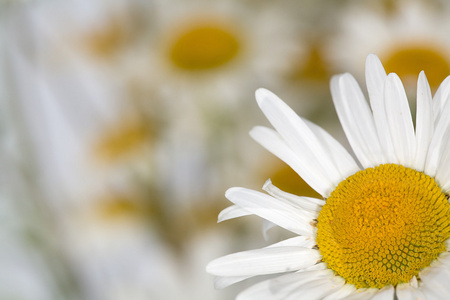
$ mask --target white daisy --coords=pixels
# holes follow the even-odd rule
[[[148,69],[144,69],[141,77],[147,84],[151,83],[164,98],[176,99],[181,107],[184,101],[200,103],[211,110],[218,106],[229,109],[230,105],[241,105],[245,95],[259,84],[264,83],[270,84],[292,71],[292,62],[301,52],[302,46],[296,30],[298,21],[295,15],[283,6],[264,4],[256,6],[239,1],[208,1],[202,0],[186,1],[173,0],[169,1],[160,1],[156,6],[156,30],[151,46],[144,50],[150,60]]]
[[[271,92],[261,89],[256,92],[257,103],[276,130],[258,126],[249,133],[254,139],[293,168],[323,199],[297,196],[282,191],[267,181],[263,188],[268,194],[238,187],[230,188],[225,195],[234,205],[220,212],[219,221],[254,214],[299,235],[264,248],[236,253],[211,261],[206,271],[216,276],[215,287],[221,288],[254,276],[287,272],[287,274],[258,283],[239,294],[238,299],[441,299],[450,294],[450,257],[448,253],[450,230],[450,215],[448,197],[450,190],[450,156],[446,150],[450,141],[450,119],[443,117],[450,113],[450,78],[444,81],[432,100],[429,84],[423,72],[419,75],[417,91],[417,115],[414,127],[405,91],[399,77],[392,73],[387,75],[377,56],[369,55],[366,61],[366,80],[370,101],[368,105],[355,79],[348,73],[332,77],[331,92],[340,121],[357,159],[353,158],[344,147],[319,126],[299,117],[283,102]]]
[[[432,89],[437,88],[450,71],[450,57],[449,53],[450,43],[448,32],[450,25],[447,17],[450,10],[449,2],[443,2],[439,5],[434,1],[414,1],[396,1],[387,9],[381,2],[352,3],[348,10],[342,10],[337,32],[332,39],[328,48],[329,52],[328,56],[338,69],[353,72],[357,78],[362,75],[359,67],[364,61],[367,53],[372,52],[377,53],[388,72],[395,72],[400,76],[406,87],[414,86],[415,78],[420,71],[425,70],[429,75],[428,80]],[[355,45],[349,49],[348,45]]]

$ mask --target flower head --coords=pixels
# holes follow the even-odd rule
[[[331,79],[331,91],[338,116],[356,158],[322,128],[298,116],[281,100],[269,91],[261,89],[256,92],[257,103],[276,130],[256,126],[250,133],[255,140],[294,169],[323,199],[298,196],[280,190],[268,180],[263,188],[268,194],[237,187],[229,189],[225,195],[234,205],[220,212],[219,221],[253,214],[299,235],[264,248],[236,253],[212,261],[207,267],[208,272],[217,276],[216,287],[221,288],[257,275],[288,273],[259,283],[238,294],[239,299],[441,299],[450,293],[450,288],[447,282],[450,277],[449,237],[450,233],[450,154],[446,150],[450,145],[450,119],[445,117],[450,111],[450,86],[448,77],[441,85],[433,98],[425,74],[420,72],[417,89],[417,112],[414,126],[406,94],[397,74],[387,74],[376,55],[369,55],[366,62],[366,80],[370,103],[370,107],[355,79],[349,73],[336,76]]]
[[[417,1],[391,1],[392,6],[386,10],[385,2],[380,1],[371,5],[366,5],[360,2],[341,12],[337,22],[338,34],[334,35],[329,41],[326,55],[332,65],[341,70],[349,70],[355,74],[360,75],[360,66],[369,51],[376,51],[383,62],[386,71],[397,73],[405,85],[408,95],[413,95],[413,88],[418,73],[422,70],[426,71],[431,89],[435,91],[441,82],[450,73],[450,58],[449,54],[450,40],[447,33],[450,25],[447,17],[450,10],[450,2],[444,2],[440,5],[432,6],[429,2]],[[356,45],[350,49],[347,45]]]

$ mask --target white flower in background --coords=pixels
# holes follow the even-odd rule
[[[197,101],[211,109],[218,105],[226,107],[241,102],[254,87],[262,83],[273,83],[290,69],[295,55],[299,54],[301,46],[298,42],[299,34],[295,29],[296,18],[286,7],[267,4],[253,5],[246,4],[241,1],[207,1],[203,0],[185,1],[173,0],[175,1],[160,1],[157,6],[156,37],[148,53],[151,63],[145,73],[147,82],[157,87],[160,94],[179,101],[181,107],[184,101]]]
[[[211,236],[208,225],[217,214],[218,185],[222,189],[219,171],[210,164],[216,157],[211,158],[203,133],[205,126],[200,125],[194,101],[179,109],[177,99],[163,99],[164,108],[159,103],[148,80],[136,87],[135,76],[143,67],[147,72],[151,55],[151,31],[156,28],[150,25],[147,33],[135,32],[143,29],[134,22],[135,1],[106,1],[71,1],[62,3],[36,2],[17,7],[5,20],[4,32],[7,40],[5,68],[0,69],[0,77],[5,79],[5,114],[10,120],[4,130],[18,136],[15,149],[5,155],[9,167],[18,173],[17,177],[33,173],[33,189],[28,190],[27,182],[21,186],[9,170],[7,186],[24,192],[12,194],[11,201],[36,202],[37,207],[50,207],[53,211],[43,217],[36,212],[18,211],[16,220],[29,222],[35,232],[41,231],[40,217],[51,220],[49,227],[54,243],[67,259],[67,265],[75,274],[78,285],[67,284],[69,290],[79,291],[83,295],[75,298],[110,299],[181,299],[199,299],[199,295],[211,295],[206,298],[222,297],[202,282],[208,277],[198,266],[215,256],[221,247],[195,248],[198,243],[209,244]],[[37,256],[46,252],[46,241],[38,238],[43,247],[30,247]],[[56,278],[63,282],[65,278],[61,274],[49,272],[49,280]],[[60,257],[48,255],[54,265],[60,266]],[[213,125],[220,129],[222,124],[212,117]],[[36,280],[34,284],[46,291],[47,287]],[[171,293],[161,292],[160,286],[169,287]],[[202,201],[202,206],[193,205],[191,200]],[[16,274],[7,281],[18,281]]]
[[[392,73],[387,75],[378,58],[371,54],[366,60],[366,79],[370,102],[369,106],[355,79],[348,73],[332,77],[331,91],[338,116],[357,160],[352,157],[339,143],[320,127],[298,116],[283,102],[269,91],[261,89],[256,92],[257,103],[276,130],[258,126],[249,133],[254,139],[293,168],[323,199],[303,197],[284,192],[267,181],[263,188],[268,194],[238,187],[227,190],[226,196],[234,205],[222,211],[218,221],[254,214],[299,235],[264,248],[236,253],[211,261],[206,270],[216,276],[216,287],[221,288],[254,276],[287,272],[288,274],[263,281],[238,294],[239,299],[443,299],[449,295],[450,262],[448,238],[450,234],[450,206],[447,199],[450,189],[450,156],[448,151],[450,136],[450,120],[446,117],[450,112],[450,83],[447,77],[432,100],[430,88],[424,73],[420,73],[417,88],[417,115],[414,127],[405,91],[399,77]]]
[[[121,65],[117,63],[104,63],[106,58],[88,52],[94,48],[89,35],[96,35],[95,42],[100,43],[100,28],[105,28],[110,23],[119,24],[119,32],[129,32],[134,25],[129,21],[132,17],[137,1],[72,1],[61,3],[36,2],[18,6],[6,19],[5,34],[8,41],[7,54],[9,58],[7,64],[11,73],[9,77],[12,82],[8,88],[12,96],[18,99],[13,102],[23,118],[30,136],[41,137],[45,131],[45,138],[34,138],[32,147],[42,167],[52,166],[53,172],[45,172],[44,177],[55,189],[55,181],[62,182],[63,188],[69,190],[73,194],[77,194],[87,186],[98,185],[98,178],[111,173],[111,167],[129,167],[130,163],[137,165],[135,157],[147,157],[154,138],[153,120],[142,109],[136,108],[123,86],[117,85],[111,70],[111,65]],[[122,38],[110,39],[123,41],[114,43],[114,55],[107,58],[113,61],[126,57],[127,51],[118,51],[126,46],[125,40],[132,39],[124,34]],[[87,181],[86,174],[98,173]],[[89,198],[79,194],[75,198]]]
[[[299,52],[298,36],[292,24],[298,22],[293,13],[287,9],[267,4],[254,6],[237,1],[127,1],[117,0],[112,1],[72,1],[56,4],[36,3],[28,9],[26,21],[32,23],[33,30],[26,32],[34,43],[32,59],[39,58],[36,67],[49,89],[49,95],[54,98],[49,105],[54,105],[70,127],[74,128],[81,149],[88,144],[87,155],[94,158],[87,163],[106,161],[101,167],[124,162],[126,168],[130,158],[160,155],[157,159],[178,167],[165,169],[159,178],[170,178],[176,189],[167,189],[168,194],[187,187],[189,192],[184,191],[172,197],[186,203],[185,196],[194,193],[192,198],[199,199],[195,186],[199,185],[215,189],[216,184],[197,182],[205,178],[222,183],[221,174],[230,174],[229,169],[235,163],[225,157],[224,144],[247,148],[246,140],[236,142],[236,136],[228,133],[239,125],[234,117],[238,112],[249,113],[248,96],[258,86],[271,84],[274,89],[278,79],[291,68],[291,58]],[[79,170],[81,164],[73,162]],[[59,137],[54,144],[61,144]],[[189,176],[194,172],[200,176]]]
[[[236,128],[247,125],[250,120],[256,117],[250,108],[248,97],[257,86],[266,85],[274,88],[280,85],[280,80],[292,70],[292,62],[301,51],[300,38],[301,34],[297,33],[294,24],[300,21],[286,7],[263,3],[253,5],[240,1],[207,1],[203,0],[185,1],[159,1],[155,6],[155,29],[147,48],[141,48],[141,55],[148,57],[148,65],[137,70],[134,77],[139,86],[143,86],[152,91],[154,99],[160,103],[170,120],[171,133],[170,137],[178,149],[193,149],[191,158],[206,155],[210,173],[201,176],[191,175],[193,169],[186,165],[185,154],[179,153],[161,158],[174,162],[173,156],[180,160],[177,174],[166,173],[168,178],[177,178],[181,176],[191,182],[185,181],[187,187],[193,189],[193,194],[199,199],[204,198],[196,192],[200,178],[208,178],[209,183],[203,182],[199,183],[208,189],[218,187],[226,181],[234,180],[236,176],[235,167],[244,163],[250,165],[257,160],[254,154],[254,160],[243,158],[245,151],[239,151],[249,147],[247,139],[231,134]],[[192,138],[196,133],[200,139],[194,143]],[[243,178],[248,177],[249,172],[238,174]],[[186,196],[180,195],[174,198],[182,199]],[[244,114],[248,118],[237,118]]]
[[[367,53],[373,52],[379,56],[388,73],[393,72],[398,73],[409,93],[409,86],[414,86],[415,78],[420,71],[424,70],[428,74],[428,80],[432,89],[435,90],[446,76],[450,73],[450,39],[448,34],[450,27],[448,16],[450,9],[449,3],[444,1],[392,1],[392,6],[384,7],[381,1],[372,3],[353,3],[346,9],[342,10],[341,20],[336,32],[327,48],[329,52],[328,56],[340,72],[345,70],[355,74],[356,78],[364,78],[359,66],[363,63]]]
[[[231,295],[219,295],[209,283],[210,277],[198,266],[202,266],[224,249],[229,249],[229,240],[233,238],[232,232],[211,230],[205,231],[200,235],[193,237],[185,238],[182,257],[161,238],[155,231],[132,219],[118,221],[101,224],[98,217],[91,212],[83,215],[76,215],[78,231],[69,232],[72,243],[70,250],[77,258],[77,271],[82,274],[81,279],[87,295],[86,299],[122,300],[157,299],[210,299],[225,299]]]

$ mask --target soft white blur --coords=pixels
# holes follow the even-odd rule
[[[349,71],[363,85],[365,56],[370,53],[378,54],[389,72],[398,72],[405,83],[409,95],[414,95],[415,81],[420,70],[424,69],[434,90],[450,71],[449,4],[445,1],[342,1],[191,0],[56,0],[16,1],[0,1],[0,299],[48,300],[53,299],[133,300],[140,299],[232,299],[248,282],[219,291],[213,289],[213,277],[204,272],[207,262],[221,255],[265,245],[259,219],[250,217],[216,224],[217,214],[229,204],[223,195],[227,188],[239,185],[259,190],[268,177],[282,189],[304,195],[316,195],[297,175],[250,139],[247,132],[255,125],[267,125],[254,100],[255,88],[265,87],[275,92],[300,114],[322,126],[346,144],[332,104],[328,83],[333,74]],[[269,232],[269,239],[278,240],[284,233],[275,229]]]

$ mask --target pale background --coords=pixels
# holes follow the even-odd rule
[[[43,300],[233,299],[249,282],[218,291],[213,289],[213,277],[205,273],[206,262],[225,254],[260,247],[283,238],[285,232],[273,228],[264,239],[261,220],[251,217],[216,224],[217,214],[230,204],[223,195],[228,187],[239,186],[260,189],[268,177],[280,188],[302,195],[315,195],[299,177],[250,138],[247,132],[255,125],[268,125],[254,99],[255,88],[264,87],[274,91],[301,115],[319,124],[347,145],[333,108],[328,82],[333,74],[351,72],[363,86],[365,57],[370,53],[378,54],[388,72],[397,72],[405,82],[413,108],[418,73],[424,69],[434,92],[440,83],[450,72],[450,5],[445,1],[336,1],[314,0],[297,1],[231,0],[128,0],[28,1],[0,1],[0,299]]]

